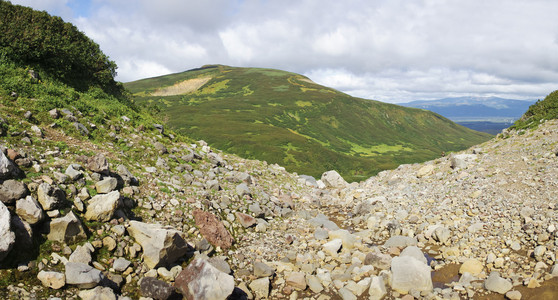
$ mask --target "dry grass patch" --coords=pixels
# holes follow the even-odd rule
[[[196,91],[208,82],[213,77],[201,77],[199,78],[189,79],[177,83],[171,86],[161,88],[157,90],[150,95],[154,96],[168,96],[181,95],[191,93]]]

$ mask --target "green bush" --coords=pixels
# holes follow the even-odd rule
[[[531,105],[527,111],[511,128],[516,129],[523,129],[536,127],[543,120],[558,119],[558,90],[553,92],[546,96],[544,100],[538,100],[535,104]]]

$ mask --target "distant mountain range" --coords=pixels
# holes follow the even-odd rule
[[[457,97],[455,98],[447,98],[435,100],[420,100],[399,104],[403,106],[425,109],[439,114],[459,124],[472,129],[489,133],[494,134],[501,132],[501,130],[510,126],[528,110],[529,106],[533,105],[537,101],[531,100],[523,100],[509,99],[494,97]]]
[[[490,135],[468,129],[429,111],[352,97],[331,88],[317,84],[302,75],[273,69],[251,68],[240,68],[218,65],[209,65],[194,70],[126,83],[125,87],[131,92],[135,103],[160,112],[171,128],[196,139],[203,139],[213,147],[248,158],[252,158],[282,165],[288,170],[319,177],[326,170],[336,170],[348,181],[363,180],[382,170],[394,168],[401,164],[420,162],[437,157],[443,152],[461,150],[490,139]]]

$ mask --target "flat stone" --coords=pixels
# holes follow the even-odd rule
[[[124,258],[116,258],[113,263],[113,267],[116,272],[124,272],[131,264],[131,262]]]
[[[256,262],[253,264],[254,276],[255,276],[259,278],[262,277],[267,277],[272,276],[275,272],[274,268],[273,268],[266,264],[262,262]]]
[[[505,296],[506,298],[512,300],[520,300],[522,298],[522,294],[518,291],[510,291],[505,294]]]
[[[245,228],[248,228],[253,226],[257,224],[257,222],[256,218],[246,214],[238,212],[235,212],[235,214],[236,218],[241,225]]]
[[[68,262],[65,266],[66,283],[71,285],[75,285],[82,289],[92,288],[98,285],[105,276],[98,270],[88,265],[82,263]]]
[[[174,295],[176,295],[175,288],[168,284],[167,282],[150,277],[145,277],[141,279],[139,287],[140,287],[140,292],[143,297],[151,298],[156,299],[170,299]]]
[[[286,284],[295,288],[296,289],[301,290],[305,290],[307,286],[304,272],[293,272],[291,273],[286,275],[285,278]]]
[[[196,209],[193,213],[194,218],[196,225],[199,229],[201,234],[212,244],[220,247],[225,250],[231,247],[234,241],[231,235],[224,226],[223,224],[214,214],[200,210],[201,209]]]
[[[95,186],[97,193],[102,194],[106,194],[111,192],[115,190],[118,182],[116,178],[112,177],[107,177],[102,180],[95,183]]]
[[[505,279],[501,277],[500,276],[498,272],[492,272],[485,281],[484,284],[485,289],[490,290],[488,291],[496,292],[501,294],[505,294],[512,289],[513,285],[512,285],[511,281]]]

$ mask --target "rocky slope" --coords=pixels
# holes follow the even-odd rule
[[[127,117],[96,125],[77,110],[69,108],[63,111],[51,110],[50,118],[69,118],[87,125],[88,130],[106,130],[106,142],[97,144],[78,136],[67,134],[68,128],[33,123],[33,115],[21,112],[24,118],[11,114],[2,119],[5,136],[0,157],[0,264],[0,294],[3,298],[130,299],[144,298],[163,299],[244,299],[248,298],[365,299],[398,298],[452,299],[504,295],[511,299],[543,294],[545,287],[556,287],[556,206],[558,121],[547,121],[532,131],[510,131],[472,149],[422,164],[404,165],[359,183],[347,184],[335,171],[325,172],[320,180],[288,173],[281,166],[241,159],[210,148],[202,141],[191,143],[181,142],[158,125],[133,127]]]

